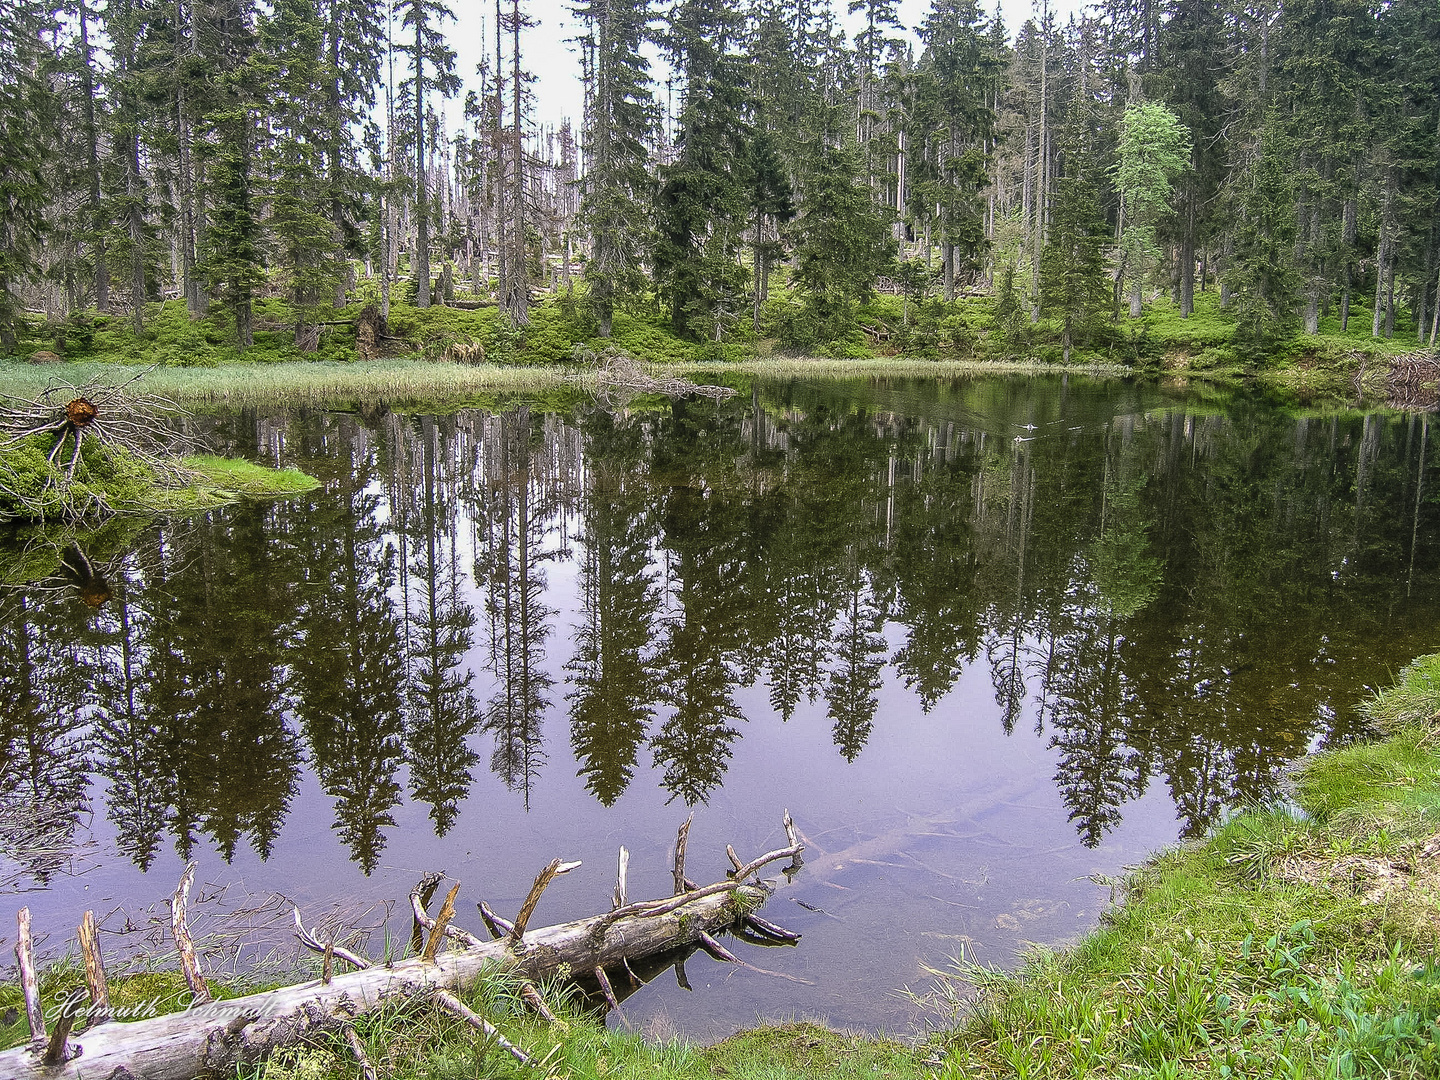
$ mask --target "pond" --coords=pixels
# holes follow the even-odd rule
[[[608,908],[619,845],[630,849],[630,897],[668,895],[675,829],[691,813],[690,876],[719,879],[730,843],[744,859],[781,845],[787,808],[809,844],[804,871],[779,887],[764,914],[805,937],[796,949],[734,945],[754,967],[731,969],[698,953],[685,967],[692,992],[664,973],[625,1002],[615,1022],[652,1035],[713,1039],[762,1018],[819,1017],[837,1025],[905,1032],[925,1021],[912,998],[951,957],[1007,966],[1029,943],[1064,944],[1092,927],[1112,897],[1107,880],[1169,842],[1202,833],[1233,807],[1282,797],[1285,769],[1311,748],[1358,735],[1354,702],[1440,638],[1440,548],[1427,418],[1381,414],[1303,414],[1255,401],[1072,377],[1066,379],[759,383],[732,399],[546,411],[539,402],[433,415],[377,408],[229,413],[194,420],[215,449],[311,472],[324,486],[298,499],[115,529],[65,553],[48,577],[0,592],[0,873],[9,909],[26,903],[59,951],[86,908],[140,937],[190,857],[200,862],[201,893],[263,922],[270,893],[375,929],[423,871],[442,868],[462,884],[459,922],[477,931],[476,899],[513,915],[537,870],[555,856],[585,864],[546,892],[533,926]],[[0,580],[35,574],[45,552],[0,550]],[[391,933],[409,934],[404,907],[391,911]]]

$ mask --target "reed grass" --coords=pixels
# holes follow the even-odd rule
[[[839,359],[800,357],[758,357],[734,363],[685,362],[666,366],[665,370],[692,374],[699,373],[735,372],[762,378],[788,379],[793,378],[842,379],[853,378],[942,378],[988,376],[1054,376],[1068,373],[1104,377],[1123,377],[1134,373],[1122,365],[1110,363],[1075,364],[1067,366],[1036,361],[932,360],[889,357],[858,359]]]
[[[575,376],[568,368],[465,364],[407,359],[386,359],[366,363],[280,362],[269,364],[229,364],[212,367],[161,367],[147,374],[142,384],[147,393],[166,397],[185,405],[298,405],[357,400],[417,401],[462,399],[478,394],[498,392],[540,392],[567,385]],[[79,384],[94,375],[118,374],[127,370],[116,365],[88,362],[42,365],[0,362],[0,393],[28,397],[43,390],[56,376]]]

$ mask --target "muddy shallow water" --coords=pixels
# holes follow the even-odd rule
[[[691,811],[690,876],[719,878],[728,842],[746,859],[783,843],[780,818],[788,807],[809,844],[804,872],[781,886],[764,913],[805,936],[798,948],[734,947],[759,970],[726,968],[700,953],[685,964],[691,993],[667,972],[627,999],[616,1022],[653,1034],[713,1038],[763,1017],[818,1016],[838,1025],[908,1031],[927,1019],[912,998],[951,957],[1008,965],[1027,942],[1064,943],[1092,926],[1111,895],[1103,880],[1241,804],[1276,797],[1284,768],[1313,746],[1354,737],[1356,698],[1437,643],[1437,512],[1428,421],[1388,415],[1302,415],[1241,399],[1187,399],[1123,383],[1070,380],[749,384],[730,402],[635,403],[618,414],[510,403],[437,415],[380,408],[236,413],[194,420],[215,448],[310,471],[324,487],[289,503],[239,506],[201,518],[112,528],[67,550],[0,548],[0,607],[0,883],[57,945],[89,907],[133,946],[189,857],[223,894],[211,908],[259,906],[272,892],[375,928],[423,870],[442,868],[463,883],[460,921],[478,930],[475,899],[513,914],[536,871],[553,856],[585,862],[545,894],[536,924],[589,914],[608,906],[618,845],[631,849],[630,896],[665,895],[675,828]]]

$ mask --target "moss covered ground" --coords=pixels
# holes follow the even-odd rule
[[[0,523],[98,521],[113,514],[185,513],[207,510],[245,498],[281,498],[315,488],[319,482],[296,470],[275,470],[247,462],[200,454],[181,459],[164,469],[157,469],[138,456],[119,447],[103,445],[93,438],[84,440],[72,477],[65,474],[69,448],[53,462],[48,458],[55,436],[35,435],[7,448],[0,462]]]
[[[1378,735],[1371,741],[1312,754],[1293,775],[1293,802],[1238,813],[1209,837],[1162,854],[1116,887],[1119,901],[1099,926],[1071,950],[1034,953],[1016,973],[963,965],[941,974],[925,1000],[937,1033],[917,1041],[856,1034],[805,1022],[756,1027],[707,1048],[608,1030],[553,988],[565,1021],[546,1027],[525,1013],[513,988],[499,975],[468,989],[469,1003],[542,1061],[538,1068],[523,1069],[460,1023],[416,1008],[362,1019],[356,1025],[381,1076],[410,1080],[525,1076],[691,1080],[720,1076],[760,1080],[877,1078],[928,1080],[1044,1078],[1434,1077],[1440,1071],[1440,702],[1440,654],[1417,660],[1364,707]],[[357,1074],[349,1055],[337,1044],[289,1051],[248,1075],[255,1080],[337,1080]],[[178,977],[149,972],[116,992],[121,998],[180,1000]],[[0,987],[0,1042],[9,1045],[24,1037],[16,990]],[[47,999],[78,983],[79,968],[67,961],[46,974]]]

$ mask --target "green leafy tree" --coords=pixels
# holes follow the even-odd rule
[[[1114,169],[1114,180],[1120,199],[1121,229],[1120,244],[1122,275],[1130,278],[1130,317],[1140,317],[1142,310],[1144,281],[1161,256],[1156,234],[1158,221],[1171,212],[1172,182],[1187,166],[1191,155],[1190,133],[1166,104],[1155,102],[1128,105],[1121,122],[1118,161]]]

